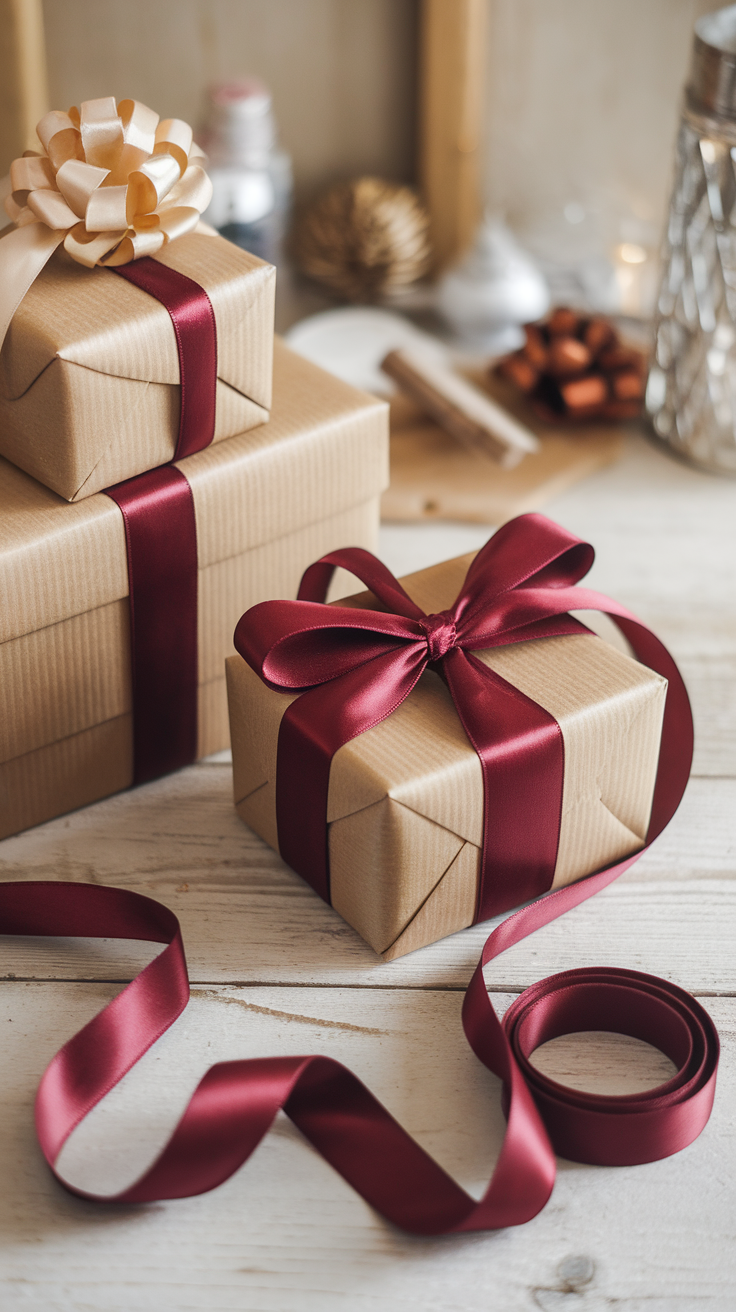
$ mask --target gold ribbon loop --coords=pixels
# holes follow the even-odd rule
[[[154,153],[156,155],[163,153],[172,155],[179,166],[180,173],[185,172],[192,146],[193,136],[191,127],[186,123],[177,119],[168,119],[160,122],[156,131]]]
[[[183,206],[196,209],[200,215],[208,207],[212,192],[212,184],[206,172],[197,165],[190,165],[182,177],[176,184],[159,208],[161,214],[169,209]]]
[[[14,194],[20,191],[28,192],[37,188],[54,188],[54,172],[48,159],[39,155],[19,157],[11,163],[10,176],[11,189]]]
[[[128,220],[130,224],[137,215],[155,212],[159,204],[169,193],[180,178],[181,170],[176,160],[169,154],[152,155],[142,167],[131,174],[128,183]]]
[[[156,141],[156,131],[159,121],[159,115],[141,103],[133,100],[125,100],[118,103],[118,113],[123,124],[124,139],[126,144],[142,151],[147,155],[153,154]]]
[[[118,246],[125,231],[104,232],[91,234],[86,231],[84,224],[80,223],[67,233],[64,242],[64,247],[68,254],[77,262],[91,268],[98,264],[111,250]]]
[[[127,203],[129,187],[125,185],[119,186],[103,186],[92,192],[88,201],[85,214],[85,227],[88,232],[94,232],[118,230],[125,230],[128,224]]]
[[[200,217],[211,201],[212,185],[202,165],[205,153],[194,143],[190,126],[177,118],[159,121],[159,115],[140,102],[107,97],[83,102],[66,113],[50,110],[36,126],[43,153],[29,151],[14,161],[0,196],[14,226],[0,241],[0,347],[16,307],[59,243],[76,262],[90,268],[96,265],[120,265],[158,252],[164,244],[200,227]]]
[[[74,159],[65,162],[56,174],[56,184],[67,203],[79,218],[85,217],[89,200],[92,194],[108,177],[109,171],[78,160]]]
[[[28,199],[28,209],[52,230],[66,230],[77,223],[77,216],[68,205],[59,191],[47,189],[39,189],[30,193]]]
[[[85,158],[88,163],[112,170],[118,161],[124,142],[122,122],[118,114],[115,99],[111,97],[81,103],[80,122],[81,137]]]

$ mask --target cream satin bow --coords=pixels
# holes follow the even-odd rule
[[[138,101],[109,98],[82,102],[81,110],[51,111],[38,122],[37,131],[44,153],[29,151],[12,163],[9,178],[0,184],[6,210],[14,225],[0,241],[0,347],[18,305],[52,254],[61,243],[74,260],[86,266],[119,265],[156,253],[164,244],[194,229],[212,197],[212,183],[201,165],[205,155],[193,141],[191,127],[177,118],[159,121],[159,116]]]

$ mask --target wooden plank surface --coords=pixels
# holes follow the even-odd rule
[[[48,1176],[33,1137],[32,1104],[38,1077],[55,1050],[151,957],[151,946],[84,941],[4,940],[0,1004],[4,1060],[0,1066],[0,1306],[34,1312],[187,1312],[191,1309],[328,1312],[480,1312],[492,1308],[522,1312],[731,1312],[736,1278],[733,1219],[736,1202],[736,953],[736,593],[736,485],[691,472],[633,438],[622,461],[561,496],[549,512],[598,547],[591,584],[620,597],[661,633],[681,662],[693,698],[698,738],[693,778],[673,825],[625,879],[495,961],[486,976],[499,1012],[530,981],[567,967],[604,962],[662,974],[701,996],[720,1028],[723,1055],[714,1115],[703,1135],[687,1151],[653,1165],[606,1171],[561,1161],[552,1201],[527,1227],[455,1239],[417,1240],[384,1225],[281,1117],[246,1168],[223,1187],[203,1197],[141,1208],[102,1208],[67,1196]],[[162,1143],[203,1070],[219,1058],[325,1051],[350,1065],[430,1151],[474,1193],[488,1177],[503,1134],[498,1082],[474,1061],[458,1020],[463,991],[490,926],[478,926],[395,962],[383,963],[237,819],[231,804],[229,766],[222,760],[197,766],[0,843],[0,877],[74,879],[122,885],[160,898],[181,917],[194,988],[189,1010],[74,1136],[64,1152],[63,1168],[76,1183],[112,1190],[136,1173]],[[555,1041],[537,1056],[555,1078],[601,1090],[631,1091],[660,1081],[667,1062],[646,1046],[609,1035]],[[480,545],[488,532],[476,525],[385,527],[382,554],[400,574]]]

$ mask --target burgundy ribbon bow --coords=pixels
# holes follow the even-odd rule
[[[506,523],[474,558],[454,606],[438,615],[425,615],[381,562],[357,547],[331,553],[305,571],[297,601],[265,601],[246,612],[235,630],[235,647],[272,689],[302,693],[285,711],[279,731],[276,790],[279,847],[282,857],[329,902],[329,878],[326,813],[331,761],[339,747],[386,718],[405,700],[429,665],[442,673],[467,735],[481,760],[484,792],[484,824],[476,922],[547,892],[553,880],[558,847],[564,770],[564,748],[560,728],[553,716],[476,658],[475,651],[522,641],[588,632],[568,611],[594,609],[613,616],[639,659],[669,680],[659,772],[647,842],[665,826],[685,788],[692,754],[692,721],[686,691],[672,658],[655,636],[624,608],[603,595],[573,586],[592,566],[594,549],[541,515],[529,513]],[[322,604],[334,569],[340,566],[357,576],[386,608],[387,612]]]

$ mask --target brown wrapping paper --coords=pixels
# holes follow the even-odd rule
[[[72,261],[62,249],[56,253],[24,298],[13,319],[0,354],[0,453],[70,502],[83,499],[108,486],[170,460],[174,454],[179,422],[179,363],[173,326],[167,310],[154,298],[103,267],[89,270]],[[169,245],[155,258],[195,280],[207,291],[215,312],[218,342],[215,443],[266,422],[270,409],[275,269],[218,237],[192,232]]]
[[[476,900],[483,815],[481,766],[465,735],[447,689],[437,674],[427,670],[407,700],[386,720],[338,750],[331,769],[328,810],[332,906],[387,960],[396,957],[472,924]],[[587,634],[533,641],[477,653],[483,661],[554,715],[561,727],[566,755],[559,851],[552,887],[560,887],[643,847],[651,809],[667,681],[596,636]],[[278,727],[291,697],[268,689],[238,654],[227,659],[235,802],[240,817],[276,849],[275,777]],[[401,580],[412,599],[430,614],[448,608],[457,596],[472,557],[463,557]],[[383,609],[365,593],[350,602]]]
[[[133,778],[128,589],[123,521],[118,507],[102,493],[71,505],[0,458],[0,589],[5,603],[0,610],[0,837],[127,787]],[[387,428],[386,405],[339,382],[277,343],[274,354],[274,394],[271,422],[179,462],[193,488],[199,557],[199,756],[206,755],[229,745],[224,663],[238,618],[245,608],[269,597],[295,594],[303,568],[321,554],[350,543],[375,547],[380,493],[387,483]],[[346,574],[336,591],[350,591]]]

